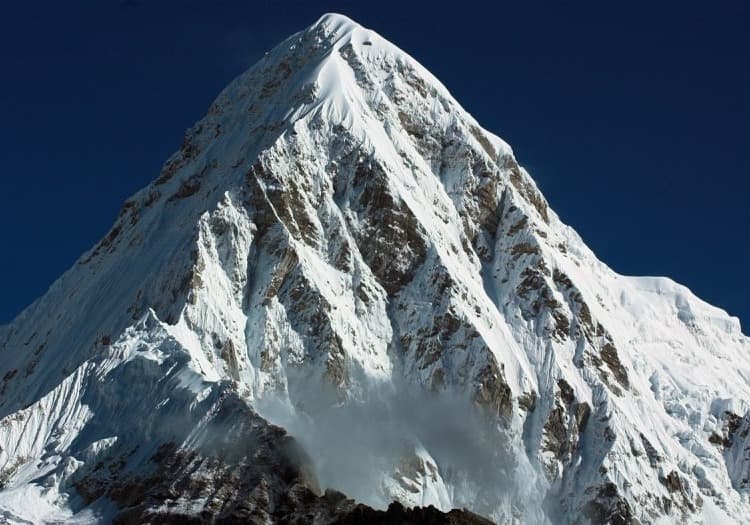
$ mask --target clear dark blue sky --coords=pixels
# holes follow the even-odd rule
[[[124,199],[155,177],[167,156],[179,146],[184,129],[199,119],[222,87],[284,37],[312,23],[324,11],[339,11],[382,34],[418,59],[440,79],[478,120],[510,143],[563,220],[573,225],[601,258],[622,274],[667,275],[693,289],[698,295],[740,317],[748,334],[750,282],[748,277],[750,209],[750,1],[600,2],[525,1],[473,3],[463,0],[444,5],[437,2],[306,2],[218,0],[151,0],[41,1],[4,2],[0,12],[0,225],[0,323],[11,320],[108,230]]]

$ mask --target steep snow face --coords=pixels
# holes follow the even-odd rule
[[[380,36],[340,15],[325,15],[315,25],[287,39],[225,89],[152,184],[127,201],[110,233],[9,326],[0,331],[0,507],[9,519],[39,521],[54,515],[88,521],[167,514],[216,516],[230,504],[266,519],[313,504],[298,491],[332,487],[379,508],[396,499],[409,506],[466,507],[500,522],[699,522],[724,517],[738,521],[748,514],[750,343],[737,321],[668,279],[623,277],[606,267],[552,211],[507,144],[481,128],[426,69]],[[289,430],[306,451],[289,454],[286,435],[266,419]],[[128,491],[149,498],[150,508],[122,495]],[[40,514],[31,516],[23,498],[36,498]],[[191,472],[201,472],[202,486],[188,481]]]

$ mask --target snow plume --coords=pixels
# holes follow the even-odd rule
[[[467,507],[498,522],[508,522],[523,515],[524,523],[549,523],[542,510],[546,487],[511,433],[486,419],[468,399],[447,393],[435,394],[406,385],[395,383],[369,387],[357,399],[333,403],[327,392],[305,391],[304,401],[294,405],[277,397],[267,397],[257,401],[256,408],[262,416],[288,430],[301,444],[310,457],[321,487],[335,489],[376,508],[385,509],[394,499],[416,506],[434,505],[442,510]]]

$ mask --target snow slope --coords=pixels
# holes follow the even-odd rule
[[[398,48],[343,16],[330,14],[283,42],[226,88],[164,166],[158,178],[127,201],[109,234],[0,334],[0,512],[12,522],[58,519],[140,521],[155,516],[251,516],[268,521],[313,510],[324,523],[341,501],[321,491],[330,487],[380,509],[395,499],[408,506],[464,507],[499,522],[627,523],[740,521],[749,514],[750,344],[736,320],[668,279],[624,277],[605,266],[555,214],[505,142],[483,129],[431,74]]]

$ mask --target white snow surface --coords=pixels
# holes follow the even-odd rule
[[[119,447],[159,441],[162,419],[209,401],[221,382],[231,382],[252,408],[299,439],[314,462],[319,482],[382,509],[394,498],[410,506],[466,507],[500,522],[594,522],[613,518],[617,503],[640,522],[741,523],[749,514],[750,341],[737,320],[667,278],[621,276],[603,264],[548,206],[531,178],[516,162],[510,147],[467,114],[439,81],[403,51],[342,15],[329,14],[277,46],[222,92],[154,182],[128,200],[110,233],[10,324],[0,329],[0,512],[6,522],[107,521],[113,504],[84,505],[71,484],[77,470]],[[201,429],[200,411],[195,410],[195,434]]]

